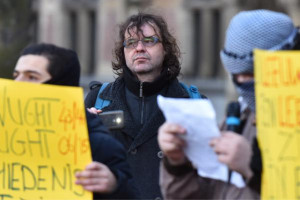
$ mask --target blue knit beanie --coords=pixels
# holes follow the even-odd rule
[[[290,17],[282,13],[266,10],[254,10],[250,11],[244,11],[239,13],[232,19],[226,32],[225,47],[220,53],[222,62],[227,71],[232,74],[247,73],[253,73],[253,49],[256,48],[270,50],[276,50],[291,49],[294,47],[294,43],[298,30],[294,25]]]

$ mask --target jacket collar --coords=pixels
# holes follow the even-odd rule
[[[123,70],[123,75],[126,87],[134,94],[137,96],[150,96],[155,94],[162,90],[168,82],[167,74],[167,70],[163,70],[160,76],[157,78],[152,82],[143,82],[141,83],[137,78],[129,69],[128,67],[124,67]],[[142,95],[140,95],[141,91],[142,88]]]

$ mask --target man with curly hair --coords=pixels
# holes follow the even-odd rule
[[[127,150],[129,163],[132,169],[134,180],[141,194],[141,199],[157,199],[161,198],[161,194],[158,181],[159,175],[159,164],[160,160],[163,156],[157,141],[157,133],[158,129],[165,121],[164,117],[157,104],[157,95],[160,94],[166,97],[172,97],[176,98],[189,97],[189,95],[180,84],[177,78],[181,69],[179,60],[180,52],[175,39],[168,30],[166,22],[159,16],[149,14],[139,13],[128,18],[126,22],[120,25],[119,40],[116,44],[115,51],[115,57],[112,63],[113,69],[118,76],[118,78],[107,86],[99,96],[104,100],[109,100],[110,104],[101,111],[123,110],[125,117],[125,126],[122,130],[113,131],[112,135],[122,143]],[[94,107],[101,84],[97,83],[91,86],[91,91],[87,96],[85,102],[88,108]]]

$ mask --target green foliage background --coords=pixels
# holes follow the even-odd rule
[[[33,21],[32,0],[0,0],[0,78],[12,78],[12,74],[14,66],[19,56],[20,52],[32,39],[32,27]]]

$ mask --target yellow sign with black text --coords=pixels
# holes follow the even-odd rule
[[[272,52],[260,50],[255,50],[255,83],[257,126],[258,138],[262,156],[263,165],[262,188],[261,195],[263,199],[272,199],[281,200],[300,199],[300,51],[280,51]]]
[[[16,200],[27,199],[33,200],[38,199],[50,200],[57,199],[61,200],[68,199],[92,199],[92,193],[85,191],[82,187],[75,184],[75,172],[84,169],[86,165],[92,161],[83,100],[83,90],[78,87],[68,87],[49,85],[43,85],[0,79],[0,199],[12,199]]]

